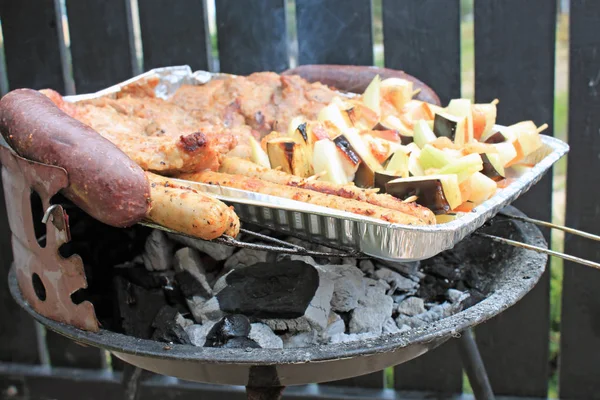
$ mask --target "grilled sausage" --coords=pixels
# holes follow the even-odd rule
[[[440,99],[434,91],[424,83],[416,78],[402,71],[371,66],[322,65],[303,65],[282,72],[282,75],[298,75],[310,82],[320,82],[326,85],[334,87],[339,90],[355,93],[362,93],[377,74],[383,79],[395,77],[412,81],[415,89],[422,89],[415,97],[416,99],[437,105],[441,105]]]
[[[161,225],[192,236],[207,240],[212,240],[224,234],[235,237],[239,234],[240,221],[232,209],[217,199],[167,178],[147,172],[150,181],[152,205],[148,218]]]
[[[281,185],[254,178],[251,178],[240,175],[233,175],[208,171],[189,174],[184,174],[179,177],[182,179],[234,188],[280,197],[331,208],[394,223],[410,225],[426,225],[427,223],[414,216],[397,211],[388,209],[370,204],[364,202],[321,193],[309,190]]]
[[[150,188],[144,171],[117,147],[86,125],[72,118],[62,111],[49,99],[37,91],[29,89],[18,89],[10,92],[0,100],[0,130],[5,139],[19,155],[34,161],[61,167],[67,171],[69,179],[69,186],[62,190],[63,194],[80,208],[101,222],[117,227],[130,226],[145,217],[149,209]]]
[[[432,211],[415,203],[406,203],[388,194],[380,194],[351,185],[339,185],[328,182],[312,180],[308,180],[277,170],[262,167],[250,161],[239,158],[229,157],[222,162],[220,172],[231,174],[237,174],[260,179],[273,183],[311,190],[318,192],[366,202],[378,206],[402,212],[416,217],[430,224],[434,224],[436,220]]]

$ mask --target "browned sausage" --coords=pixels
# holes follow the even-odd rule
[[[37,91],[29,89],[17,89],[5,95],[0,101],[0,131],[6,140],[18,154],[31,160],[64,168],[68,172],[69,186],[62,190],[63,194],[80,208],[98,220],[111,226],[120,227],[130,226],[144,218],[149,210],[150,202],[150,188],[144,171],[117,147],[86,125],[72,118],[62,111],[48,98]]]
[[[334,87],[339,90],[355,93],[362,93],[377,74],[383,79],[394,77],[405,79],[413,82],[414,89],[422,89],[415,97],[416,99],[437,105],[441,105],[440,99],[432,89],[424,83],[416,78],[402,71],[371,66],[324,65],[304,65],[284,71],[281,75],[298,75],[310,82],[320,82],[326,85]]]
[[[338,196],[320,193],[315,191],[281,185],[259,179],[247,177],[240,175],[233,175],[208,171],[180,175],[182,179],[240,189],[280,197],[331,208],[386,221],[392,223],[411,225],[427,225],[428,223],[415,216],[352,199],[344,198]]]

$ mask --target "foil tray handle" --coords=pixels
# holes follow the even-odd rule
[[[77,305],[71,300],[71,295],[81,289],[88,288],[82,258],[77,254],[64,259],[59,252],[59,248],[70,240],[68,217],[62,206],[50,204],[52,197],[69,184],[67,172],[62,168],[28,160],[19,156],[6,146],[0,146],[0,160],[2,164],[2,178],[11,236],[13,254],[19,287],[25,298],[35,311],[52,320],[69,324],[81,329],[96,332],[100,329],[93,304],[86,300]],[[45,244],[42,240],[43,235],[38,239],[35,234],[31,196],[33,190],[40,196],[44,210],[45,228]]]

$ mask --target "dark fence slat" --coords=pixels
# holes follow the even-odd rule
[[[417,391],[424,391],[448,396],[462,393],[462,367],[458,350],[457,344],[454,339],[431,351],[419,357],[408,362],[395,367],[394,372],[394,385],[396,390]]]
[[[568,161],[566,222],[568,226],[598,234],[600,217],[600,193],[590,172],[600,170],[600,138],[599,134],[600,128],[600,38],[597,33],[600,22],[600,4],[596,1],[571,1],[570,28],[569,143],[571,147]],[[600,346],[600,298],[597,293],[600,286],[600,275],[593,269],[565,262],[561,328],[560,381],[560,398],[579,399],[600,399],[600,386],[597,373],[600,362],[600,354],[597,350]],[[564,246],[567,253],[593,260],[600,260],[600,248],[594,242],[568,235]]]
[[[129,30],[128,28],[129,20],[124,0],[90,0],[86,1],[74,0],[66,0],[67,11],[71,44],[71,52],[75,85],[78,93],[86,93],[96,91],[111,85],[125,80],[131,77],[133,73]]]
[[[298,59],[298,64],[340,64],[373,65],[373,38],[371,16],[371,0],[296,0],[296,7],[298,47],[299,52]]]
[[[26,87],[37,89],[50,88],[65,93],[65,86],[62,71],[57,20],[54,3],[50,1],[42,2],[31,0],[25,0],[16,2],[0,1],[0,17],[2,24],[7,77],[10,89]],[[0,360],[5,361],[37,363],[39,359],[37,340],[33,321],[27,313],[19,308],[10,296],[6,279],[12,258],[10,236],[2,187],[0,187],[0,322]]]
[[[286,22],[285,0],[263,0],[259,1],[245,0],[220,0],[215,2],[218,37],[218,46],[221,72],[245,75],[258,71],[269,71],[280,72],[288,68],[289,64]]]
[[[138,2],[140,26],[142,41],[144,69],[147,70],[158,67],[181,65],[188,65],[195,70],[208,70],[211,63],[211,48],[206,11],[204,1],[190,0],[155,0]]]
[[[478,102],[487,102],[499,98],[498,122],[505,125],[524,120],[532,120],[539,125],[546,122],[552,125],[553,117],[554,68],[556,13],[556,1],[534,0],[525,2],[518,0],[496,0],[475,3],[475,97]],[[477,329],[477,339],[495,394],[546,397],[548,380],[549,292],[549,274],[546,273],[533,291],[515,306]],[[546,221],[551,219],[551,204],[552,186],[551,173],[514,204],[528,215]],[[550,129],[543,134],[552,134]]]
[[[60,26],[57,19],[53,1],[20,0],[16,2],[10,1],[0,1],[0,17],[2,25],[7,72],[10,90],[25,87],[37,89],[51,88],[64,93],[65,85],[62,72],[58,30]]]
[[[388,68],[400,69],[422,80],[434,90],[440,97],[442,104],[446,104],[450,99],[460,96],[461,85],[460,62],[460,0],[429,0],[411,1],[383,0],[383,21],[385,64]]]
[[[385,67],[403,70],[422,80],[435,90],[444,105],[449,99],[460,97],[460,9],[458,0],[433,0],[409,1],[383,0],[383,23],[385,58]],[[445,394],[462,393],[462,368],[456,344],[451,341],[428,353],[407,363],[395,367],[394,372],[395,388],[405,390],[420,390]]]

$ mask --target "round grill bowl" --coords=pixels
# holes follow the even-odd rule
[[[220,384],[251,386],[288,386],[337,380],[366,374],[408,361],[425,353],[464,331],[493,317],[513,305],[534,287],[545,270],[547,256],[533,251],[502,245],[474,235],[460,242],[452,251],[462,260],[475,268],[479,277],[488,289],[484,300],[463,311],[433,323],[402,333],[348,343],[289,349],[238,349],[204,348],[187,345],[168,345],[164,343],[140,339],[105,330],[95,333],[82,330],[47,318],[36,312],[24,299],[18,286],[14,265],[9,276],[10,291],[17,303],[45,326],[79,343],[104,349],[130,364],[156,373],[191,381]],[[533,225],[505,219],[495,219],[491,225],[483,228],[486,233],[495,234],[537,246],[546,247],[546,243],[540,231]],[[519,215],[524,215],[511,207],[509,212]]]

